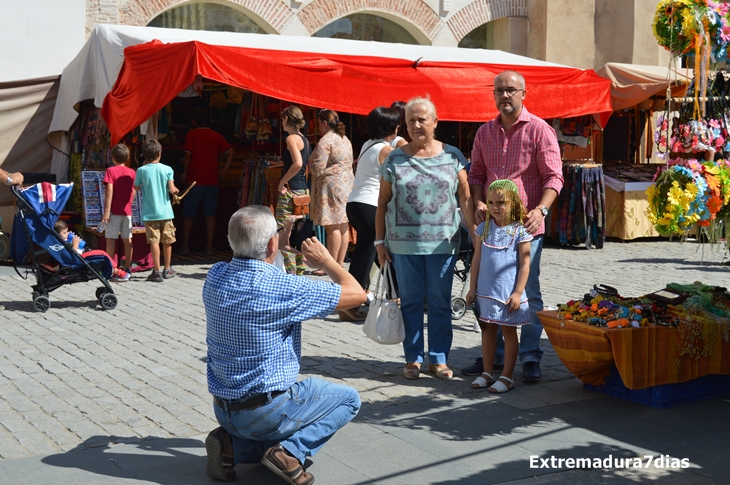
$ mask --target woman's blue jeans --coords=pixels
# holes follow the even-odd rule
[[[307,457],[315,455],[324,444],[342,427],[357,415],[361,404],[357,391],[352,387],[328,382],[321,379],[309,378],[295,384],[286,392],[270,400],[267,404],[251,410],[229,411],[214,405],[215,415],[220,425],[231,435],[234,449],[234,464],[243,463],[259,463],[267,449],[278,442],[283,447],[303,464]]]
[[[403,345],[406,363],[424,363],[424,300],[428,310],[428,359],[430,364],[446,364],[451,346],[453,336],[451,316],[451,295],[456,255],[449,254],[416,255],[392,254],[393,262],[396,270],[406,337]]]

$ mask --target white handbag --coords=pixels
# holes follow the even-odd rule
[[[386,261],[379,273],[373,300],[371,301],[369,311],[363,326],[363,332],[371,339],[378,343],[388,345],[397,344],[405,341],[405,331],[401,311],[397,303],[386,298],[386,287],[385,278],[390,284],[390,288],[394,290],[393,280],[390,268],[390,263]],[[393,293],[394,300],[398,297]],[[381,287],[381,276],[383,283]]]

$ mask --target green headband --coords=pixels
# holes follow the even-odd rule
[[[518,189],[516,185],[513,181],[506,179],[499,179],[501,180],[496,180],[489,185],[489,190],[498,189],[504,189],[509,190],[517,194],[518,194]]]

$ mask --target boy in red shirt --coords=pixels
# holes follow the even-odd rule
[[[135,190],[134,185],[135,171],[125,165],[130,159],[129,150],[125,145],[120,143],[112,149],[112,158],[114,166],[107,169],[104,181],[106,187],[105,208],[102,221],[106,226],[105,232],[106,244],[106,251],[113,259],[115,255],[117,238],[121,235],[124,246],[125,256],[125,266],[124,270],[129,276],[132,257],[132,225],[131,208]],[[111,280],[115,281],[116,275]]]

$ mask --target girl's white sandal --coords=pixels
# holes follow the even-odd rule
[[[486,388],[493,384],[495,381],[492,375],[484,371],[479,377],[475,379],[471,385],[472,389],[481,389]],[[485,375],[487,379],[484,378]]]
[[[504,393],[510,390],[514,389],[514,380],[505,376],[500,376],[499,379],[487,390],[491,393]]]

